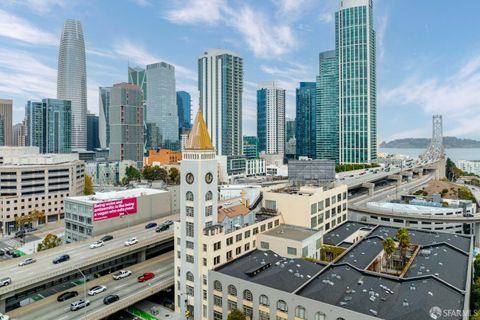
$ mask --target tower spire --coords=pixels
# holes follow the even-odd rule
[[[189,135],[185,148],[187,150],[214,150],[203,116],[201,110],[199,109],[196,116],[194,123]]]

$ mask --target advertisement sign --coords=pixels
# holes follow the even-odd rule
[[[95,204],[93,208],[93,221],[97,221],[104,220],[117,217],[124,215],[137,213],[137,198],[136,197],[132,198],[129,198],[104,202]]]

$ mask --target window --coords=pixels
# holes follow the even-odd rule
[[[240,255],[241,253],[241,247],[242,246],[236,248],[236,255]]]
[[[236,240],[237,242],[242,240],[242,234],[240,233],[236,235]]]
[[[222,290],[222,286],[220,282],[221,281],[215,280],[214,283],[214,290],[221,292]]]
[[[318,216],[318,224],[322,224],[324,219],[324,214],[322,213],[321,212]]]
[[[318,203],[318,211],[320,211],[324,209],[324,204],[323,200],[319,202]]]
[[[186,235],[189,237],[194,237],[194,224],[190,222],[186,222]]]
[[[315,315],[315,320],[325,320],[326,318],[325,314],[321,312],[317,312]]]
[[[268,229],[271,229],[273,226],[273,222],[269,222],[268,225]]]
[[[203,251],[206,252],[207,250],[207,245],[205,244],[203,244]]]
[[[237,303],[234,301],[228,300],[227,302],[227,306],[228,310],[237,309]]]
[[[311,218],[311,227],[312,229],[316,227],[317,225],[317,216],[315,216]]]
[[[194,277],[192,273],[189,271],[186,273],[186,280],[188,281],[192,281],[192,282],[194,281]]]
[[[313,203],[312,205],[311,203],[311,215],[315,214],[316,212],[317,214],[317,203]]]
[[[296,257],[297,253],[297,249],[292,247],[287,247],[287,253],[290,255],[295,255]]]
[[[220,263],[220,256],[216,256],[215,258],[214,256],[214,265],[216,265]]]
[[[261,226],[261,232],[264,232],[266,229],[266,225],[265,224]]]
[[[206,206],[205,209],[205,214],[207,217],[212,215],[213,209],[214,208],[210,205],[211,206]]]
[[[253,230],[253,235],[259,234],[258,233],[258,227],[255,227]]]
[[[220,297],[216,295],[213,296],[214,300],[214,302],[213,300],[214,305],[221,307],[222,305],[222,297]]]
[[[219,242],[214,243],[214,251],[216,251],[220,249],[221,249],[221,241],[217,241]]]
[[[194,249],[194,243],[190,241],[186,241],[186,248],[190,249]]]
[[[329,207],[330,205],[330,198],[326,198],[328,199],[325,199],[325,207]]]
[[[189,296],[194,296],[194,290],[192,286],[188,286],[187,284],[186,289],[186,294]]]
[[[247,289],[243,291],[243,299],[249,301],[253,301],[253,296],[250,290]]]
[[[203,266],[207,266],[207,259],[205,258],[203,258]]]
[[[227,261],[232,259],[232,251],[231,250],[226,253],[226,257]]]
[[[304,307],[302,306],[297,306],[295,310],[295,317],[302,319],[305,319],[305,316],[306,312]]]
[[[194,209],[193,207],[187,206],[186,209],[186,216],[190,217],[194,217]]]
[[[248,230],[246,232],[245,230],[244,237],[245,239],[250,237],[251,232],[252,231]]]
[[[278,300],[277,303],[277,310],[284,312],[288,312],[288,310],[287,303],[283,300]]]
[[[244,305],[243,308],[243,312],[245,315],[247,319],[252,319],[253,317],[253,309],[250,307]]]
[[[215,311],[214,312],[214,320],[223,320],[223,316],[221,312]]]
[[[269,243],[264,241],[261,241],[260,246],[262,249],[268,250],[269,248]]]
[[[259,297],[259,301],[260,305],[267,306],[269,306],[269,300],[267,296],[266,295],[262,295]]]
[[[203,300],[207,300],[207,290],[203,290],[203,297],[202,295]]]
[[[189,190],[186,194],[186,200],[189,201],[194,201],[194,196],[192,192],[190,191]]]
[[[235,286],[231,285],[229,285],[228,288],[228,294],[232,296],[236,296],[235,297],[237,296],[237,291]]]
[[[190,263],[194,263],[194,257],[191,255],[186,255],[186,262]]]
[[[270,319],[269,314],[268,312],[263,311],[259,311],[259,320],[268,320]]]
[[[250,248],[250,243],[246,243],[244,246],[244,251],[248,251]]]
[[[228,246],[232,244],[233,244],[233,237],[231,237],[227,238],[227,242],[226,240],[227,246]]]
[[[207,191],[209,192],[205,193],[205,201],[208,201],[213,199],[213,195],[212,191]]]
[[[265,205],[266,209],[272,210],[276,210],[276,201],[272,200],[265,200]]]

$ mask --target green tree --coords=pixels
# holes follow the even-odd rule
[[[410,245],[410,239],[408,229],[404,228],[399,228],[397,231],[396,236],[399,243],[401,257],[402,259],[402,264],[406,263],[405,262],[407,250]]]
[[[177,168],[173,167],[171,167],[169,171],[169,179],[171,183],[179,184],[178,183],[180,182],[180,177],[179,170]]]
[[[232,309],[228,315],[228,316],[227,320],[246,320],[246,317],[244,313],[239,310],[235,308],[233,309]]]
[[[53,234],[50,233],[45,236],[45,237],[40,244],[39,242],[37,248],[38,253],[39,251],[43,251],[49,249],[54,248],[60,245],[62,241],[60,238]]]
[[[142,175],[140,171],[136,168],[132,166],[128,166],[126,170],[126,180],[127,184],[131,181],[138,181],[141,179]]]
[[[162,180],[167,183],[168,176],[167,171],[164,169],[158,166],[145,166],[143,170],[143,174],[144,178],[150,181],[157,180]]]
[[[391,269],[391,259],[396,247],[395,242],[391,237],[386,237],[383,241],[383,247],[385,254],[386,259],[389,264]]]
[[[88,175],[85,174],[84,177],[84,189],[83,191],[84,195],[90,195],[94,194],[92,178]]]

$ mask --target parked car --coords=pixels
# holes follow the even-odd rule
[[[153,228],[157,226],[157,223],[153,222],[146,224],[145,227],[147,229]]]
[[[89,300],[85,300],[81,299],[76,301],[72,303],[71,302],[70,309],[71,311],[75,311],[79,309],[83,308],[87,306],[89,306],[90,302]]]
[[[107,290],[107,287],[103,285],[98,285],[93,287],[88,290],[88,294],[89,296],[93,296]]]
[[[161,232],[169,229],[171,227],[168,225],[163,224],[159,226],[154,230],[157,232]]]
[[[103,303],[106,305],[108,305],[119,300],[121,298],[117,295],[109,295],[107,296],[103,299]]]
[[[57,297],[57,301],[60,302],[62,302],[70,299],[74,297],[78,296],[78,292],[76,291],[68,291],[61,294]]]
[[[90,249],[98,248],[104,246],[104,242],[101,240],[97,240],[99,241],[96,241],[91,244],[90,244],[89,248],[90,246]]]
[[[6,286],[10,284],[11,284],[12,281],[10,277],[7,277],[0,279],[0,286]]]
[[[67,254],[62,254],[64,255],[61,255],[53,259],[55,260],[51,261],[55,264],[61,263],[69,260],[70,258],[71,257]]]
[[[22,229],[22,230],[17,231],[15,234],[15,238],[21,238],[25,236],[25,230]]]
[[[137,279],[139,282],[143,282],[151,279],[155,277],[154,273],[150,272],[148,272],[144,273],[141,277],[140,275]]]
[[[121,270],[118,272],[113,274],[113,279],[115,280],[119,280],[127,277],[131,275],[133,273],[129,270]]]
[[[126,241],[125,242],[125,246],[130,246],[135,244],[138,243],[138,239],[135,237],[133,237],[131,238]]]
[[[22,261],[17,265],[22,266],[23,266],[37,262],[36,261],[36,259],[34,258],[28,258]]]
[[[25,231],[28,232],[33,232],[39,230],[37,228],[33,227],[29,227],[25,228]]]
[[[104,242],[111,240],[114,238],[112,235],[106,235],[104,236],[100,239],[100,240]]]

